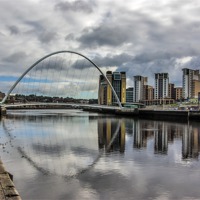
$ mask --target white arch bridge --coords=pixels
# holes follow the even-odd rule
[[[62,51],[58,51],[47,55],[38,60],[25,71],[12,86],[0,104],[8,108],[20,107],[37,106],[45,106],[43,105],[54,106],[61,105],[84,108],[89,107],[97,108],[122,109],[121,103],[112,85],[106,76],[104,71],[108,69],[98,66],[91,60],[87,57],[79,53],[72,51],[68,51],[64,50]],[[110,88],[115,99],[115,107],[110,106],[98,105],[99,79],[99,75],[102,75]]]

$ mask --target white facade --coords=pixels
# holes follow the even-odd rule
[[[147,77],[139,76],[134,76],[134,84],[133,97],[133,101],[135,102],[139,102],[145,99],[145,90],[144,85],[146,85],[147,79]]]
[[[168,98],[169,96],[169,78],[168,73],[156,73],[155,76],[155,88],[154,99],[159,99]]]
[[[194,70],[186,68],[184,68],[183,70],[182,68],[183,74],[183,97],[184,99],[193,98],[193,80],[195,80],[200,81],[200,77],[199,70]]]

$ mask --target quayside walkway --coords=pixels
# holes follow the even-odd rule
[[[1,160],[0,161],[0,200],[21,200],[21,196],[20,198],[19,194],[15,188],[14,184],[11,179],[12,179],[12,175],[11,175],[6,171],[4,166]]]

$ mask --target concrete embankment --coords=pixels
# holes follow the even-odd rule
[[[6,115],[6,108],[5,107],[0,105],[0,116]]]
[[[13,178],[11,174],[10,174],[6,171],[4,166],[1,160],[0,161],[0,200],[21,200],[21,198],[18,193],[12,181],[12,177]]]
[[[186,121],[187,120],[200,120],[200,111],[196,111],[178,110],[174,111],[170,110],[154,110],[140,109],[139,112],[139,117],[142,118],[152,119],[159,120],[178,120],[178,121],[182,120]]]
[[[94,108],[83,108],[83,110],[93,112],[97,112],[106,114],[110,114],[126,116],[131,117],[137,117],[146,119],[163,120],[174,120],[178,121],[183,120],[181,121],[193,120],[200,121],[200,111],[179,110],[173,111],[175,110],[157,110],[139,109],[128,109],[124,108],[122,109],[118,109]]]

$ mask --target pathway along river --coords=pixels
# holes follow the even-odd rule
[[[8,115],[0,120],[0,155],[8,171],[14,175],[14,183],[22,198],[23,199],[42,199],[78,199],[160,199],[200,199],[200,164],[199,160],[200,142],[200,124],[195,122],[188,122],[188,123],[159,121],[124,118],[108,115],[85,112],[78,110],[16,110],[12,111],[8,111]]]

